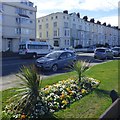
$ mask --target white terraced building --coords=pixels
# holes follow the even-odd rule
[[[81,46],[85,47],[97,44],[103,44],[107,43],[112,46],[117,45],[118,45],[118,33],[119,29],[115,27],[111,27],[111,25],[106,25],[104,22],[104,25],[99,22],[99,20],[96,24],[93,19],[89,21],[85,19],[80,18],[80,14],[78,12],[77,14],[75,13],[68,14],[68,11],[65,11],[61,12],[53,13],[43,17],[37,18],[37,38],[42,41],[47,41],[53,46],[63,48],[70,47],[70,46],[74,47],[78,45],[83,45]]]
[[[2,51],[2,11],[0,11],[0,51]]]
[[[24,2],[20,1],[21,2],[0,2],[0,11],[2,11],[1,21],[2,25],[2,39],[1,37],[2,45],[2,51],[6,51],[8,50],[14,52],[18,52],[19,44],[19,42],[24,41],[30,40],[34,41],[36,38],[36,15],[37,7],[31,2],[27,0],[24,0]]]

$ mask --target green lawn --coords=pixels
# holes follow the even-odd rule
[[[54,114],[57,115],[59,119],[62,115],[63,118],[99,118],[100,115],[110,106],[112,102],[111,103],[111,98],[109,96],[110,91],[113,89],[117,91],[118,93],[118,62],[120,63],[120,61],[112,61],[112,62],[105,63],[100,65],[97,65],[93,67],[88,71],[86,73],[87,76],[92,77],[101,81],[100,86],[98,88],[88,95],[84,97],[80,100],[74,103],[68,108],[66,110],[60,111]]]
[[[81,100],[75,102],[68,108],[64,110],[60,110],[60,111],[54,113],[54,114],[58,119],[63,118],[99,118],[100,115],[110,106],[112,102],[111,103],[111,99],[109,96],[110,91],[113,89],[117,91],[118,91],[118,62],[120,63],[120,61],[111,61],[111,62],[106,63],[94,66],[95,67],[90,68],[90,70],[86,71],[86,73],[85,74],[90,77],[92,77],[101,81],[100,86],[95,90],[81,99]],[[65,74],[64,74],[53,77],[48,78],[42,81],[42,87],[43,87],[48,84],[52,84],[57,82],[60,80],[66,79],[68,78],[76,75],[75,72],[70,72]],[[6,100],[15,93],[14,89],[10,89],[2,92],[3,98],[2,96],[3,107],[3,109],[6,103]]]

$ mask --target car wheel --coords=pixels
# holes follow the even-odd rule
[[[112,55],[110,59],[111,59],[112,61],[113,57]]]
[[[58,67],[55,63],[52,67],[52,71],[55,72],[58,70]]]
[[[94,59],[97,59],[96,55],[95,57],[94,55]]]
[[[108,60],[108,59],[107,55],[104,59],[104,60]]]

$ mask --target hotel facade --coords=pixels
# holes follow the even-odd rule
[[[33,3],[29,1],[25,0],[27,1],[24,0],[24,2],[0,2],[0,10],[1,12],[0,17],[2,29],[1,28],[2,33],[1,38],[0,38],[2,42],[2,51],[7,51],[18,52],[19,46],[19,42],[30,40],[34,41],[35,39],[36,41],[36,14],[37,8],[36,6],[34,7]]]
[[[118,41],[120,40],[120,36],[118,36],[120,31],[117,27],[113,27],[109,24],[110,25],[106,25],[106,23],[102,24],[98,20],[95,24],[94,18],[89,21],[88,22],[87,18],[80,18],[80,14],[78,12],[77,14],[75,13],[68,14],[68,11],[65,11],[61,12],[53,13],[43,17],[37,18],[37,38],[41,41],[48,41],[52,46],[57,47],[63,48],[72,47],[70,46],[74,47],[78,45],[82,45],[84,47],[93,46],[91,45],[100,44],[106,44],[106,43],[112,46],[118,45]]]

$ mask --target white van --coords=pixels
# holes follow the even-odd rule
[[[26,42],[21,42],[19,45],[19,55],[22,57],[31,57],[35,58],[39,56],[43,56],[49,53],[53,50],[53,47],[46,42],[42,42],[32,41],[24,41]]]

